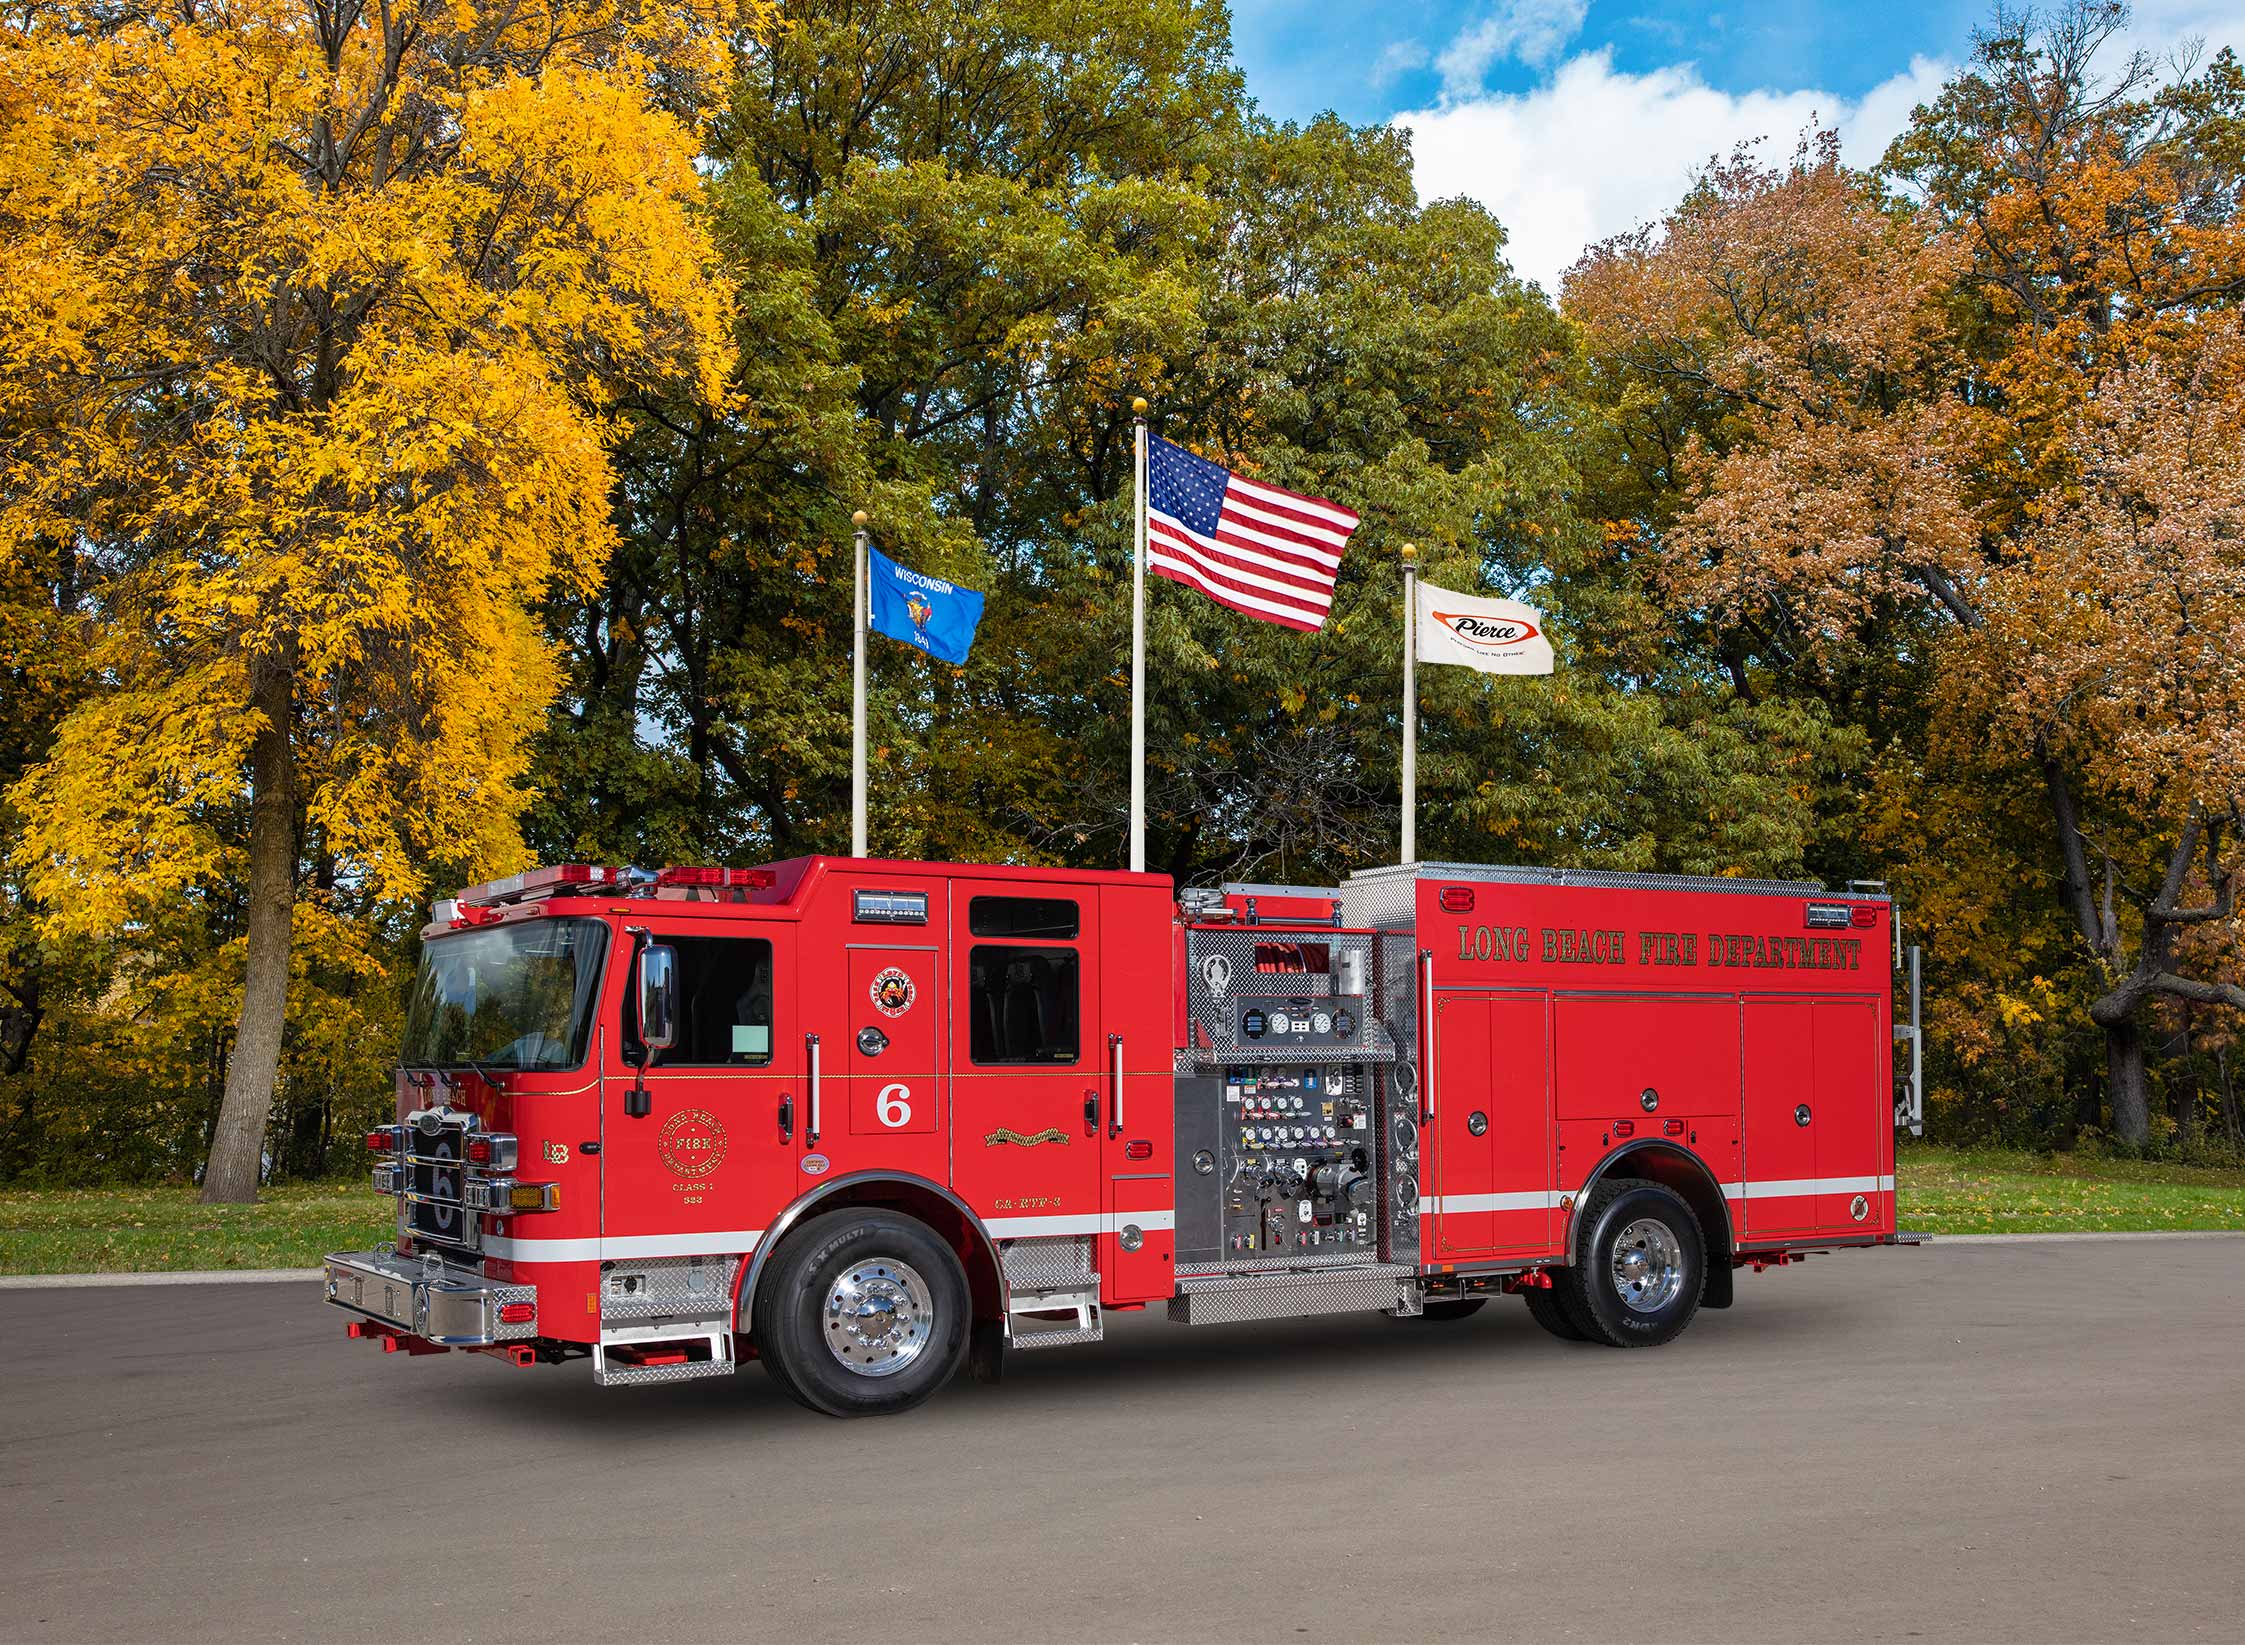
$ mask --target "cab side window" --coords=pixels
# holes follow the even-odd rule
[[[1044,939],[1036,942],[975,944],[969,951],[968,982],[970,1061],[983,1065],[1066,1065],[1080,1060],[1080,966],[1077,948],[1052,943],[1052,937],[1076,937],[1079,927],[1078,909],[1072,900],[984,897],[970,901],[969,932],[977,936],[1013,936]]]
[[[674,948],[678,961],[680,1017],[676,1042],[648,1062],[654,1068],[763,1066],[772,1061],[774,976],[771,942],[761,939],[656,934],[651,940]],[[637,1002],[634,989],[626,988],[624,1031],[626,1044],[637,1044]]]

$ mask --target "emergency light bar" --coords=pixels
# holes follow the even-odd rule
[[[608,866],[563,864],[528,870],[465,890],[455,900],[464,904],[483,904],[511,900],[563,886],[613,887],[623,885],[638,871]]]
[[[770,870],[758,868],[731,868],[712,866],[672,866],[661,869],[655,876],[655,884],[662,888],[768,888],[776,884],[776,877]]]
[[[605,865],[561,864],[529,870],[469,888],[454,897],[439,899],[431,904],[431,919],[438,924],[478,923],[477,908],[518,901],[543,893],[551,895],[641,892],[653,889],[766,889],[776,884],[776,876],[769,869],[690,865],[666,867],[658,871]]]

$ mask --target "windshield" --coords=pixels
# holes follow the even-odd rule
[[[584,1058],[606,936],[602,921],[582,918],[542,918],[519,924],[483,928],[434,938],[426,944],[408,1008],[401,1061],[405,1067],[462,1067],[557,1069],[575,1066]]]

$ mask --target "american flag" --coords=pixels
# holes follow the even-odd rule
[[[1329,610],[1342,551],[1360,517],[1324,499],[1297,494],[1248,480],[1159,437],[1153,437],[1148,458],[1148,568],[1156,574],[1196,588],[1219,603],[1251,616],[1306,632],[1320,630]]]

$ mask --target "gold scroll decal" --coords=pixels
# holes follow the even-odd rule
[[[1010,1128],[1003,1127],[986,1134],[985,1146],[996,1146],[1004,1142],[1025,1147],[1033,1147],[1049,1141],[1066,1145],[1070,1140],[1067,1132],[1059,1127],[1050,1127],[1033,1134],[1025,1135]]]

